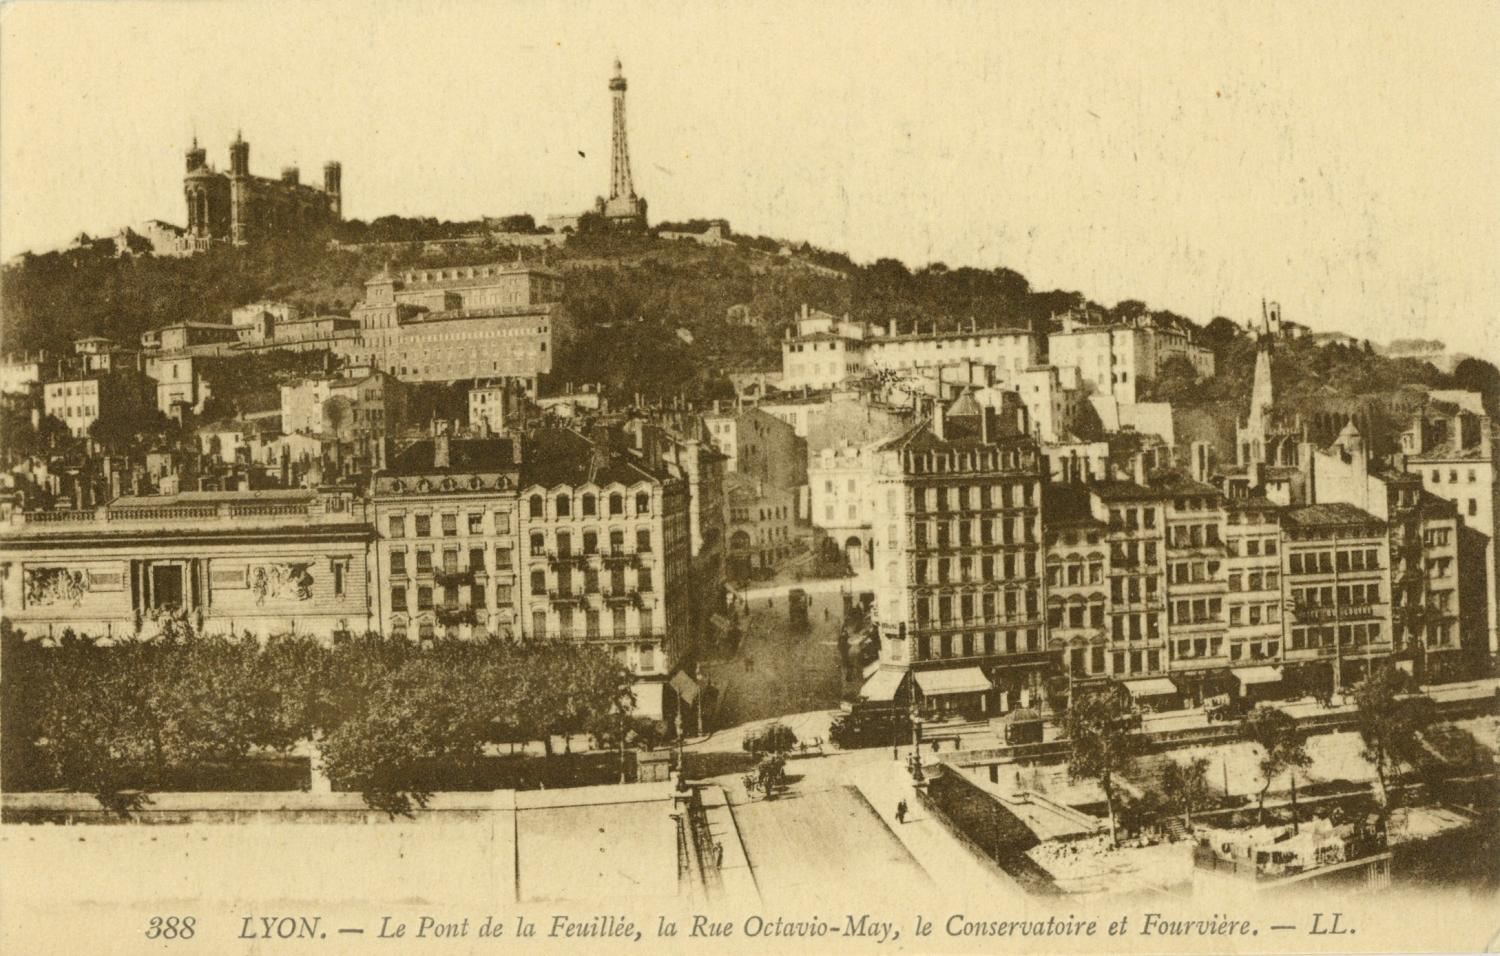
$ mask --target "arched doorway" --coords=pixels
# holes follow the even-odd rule
[[[846,539],[844,546],[845,555],[851,570],[857,572],[867,569],[867,564],[862,541],[858,536],[852,535]]]

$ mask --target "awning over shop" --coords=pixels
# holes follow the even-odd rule
[[[690,705],[694,703],[700,692],[700,688],[696,681],[684,672],[680,671],[671,678],[669,683],[682,701]]]
[[[1174,696],[1180,693],[1178,689],[1171,680],[1163,677],[1122,681],[1123,685],[1134,698]]]
[[[860,691],[860,697],[865,700],[880,701],[889,701],[893,700],[907,673],[904,669],[879,669],[865,682]]]
[[[1276,683],[1282,680],[1282,673],[1280,667],[1270,666],[1254,666],[1234,669],[1233,674],[1243,687],[1258,684]]]
[[[993,685],[980,668],[973,667],[940,670],[918,671],[915,675],[917,683],[923,694],[927,696],[936,696],[968,693],[987,692],[993,689]]]

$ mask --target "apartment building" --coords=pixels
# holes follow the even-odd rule
[[[1348,503],[1332,502],[1288,508],[1283,514],[1283,579],[1291,612],[1284,655],[1287,681],[1292,688],[1318,693],[1353,685],[1391,653],[1389,535],[1387,522]]]
[[[687,481],[657,463],[627,452],[623,438],[602,427],[588,437],[565,427],[542,427],[526,436],[517,522],[520,557],[519,629],[524,639],[587,642],[608,651],[633,674],[637,713],[670,721],[677,713],[677,701],[666,680],[695,650],[688,603],[691,568],[691,535]]]
[[[427,641],[440,636],[520,638],[517,617],[518,520],[516,515],[521,449],[512,438],[461,439],[440,435],[413,443],[398,454],[386,469],[374,475],[372,490],[373,524],[378,537],[374,562],[380,587],[378,622],[388,634]]]
[[[880,666],[860,692],[866,700],[918,700],[927,710],[990,714],[1039,699],[1054,655],[1045,646],[1041,459],[1022,410],[1005,417],[965,396],[946,407],[939,402],[930,418],[875,448],[874,528],[878,537],[875,604],[881,641]]]

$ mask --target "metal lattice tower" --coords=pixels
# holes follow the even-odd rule
[[[626,128],[625,97],[627,82],[623,75],[621,62],[617,59],[614,64],[615,72],[608,85],[613,95],[613,130],[612,171],[610,199],[635,199],[629,157]]]

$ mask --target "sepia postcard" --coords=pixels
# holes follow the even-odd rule
[[[1493,2],[631,2],[14,0],[0,6],[0,951],[8,954],[885,953],[1500,953],[1500,72],[1500,10]]]

